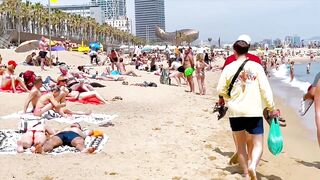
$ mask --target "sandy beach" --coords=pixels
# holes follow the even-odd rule
[[[140,77],[126,77],[129,83],[152,81],[159,85],[155,88],[148,88],[122,85],[121,82],[112,82],[98,81],[107,86],[96,90],[109,100],[116,96],[121,96],[124,100],[112,102],[107,105],[85,105],[77,103],[68,103],[67,107],[72,110],[81,111],[91,110],[96,113],[116,114],[120,116],[113,121],[114,127],[100,127],[95,125],[83,123],[85,128],[102,130],[109,136],[109,140],[101,153],[89,155],[81,154],[68,154],[55,156],[51,155],[20,154],[14,155],[1,155],[0,179],[16,179],[20,180],[35,179],[51,180],[66,179],[84,180],[89,179],[99,180],[110,179],[170,179],[174,180],[191,179],[242,179],[237,165],[233,166],[228,165],[229,158],[233,153],[235,149],[232,138],[227,115],[222,120],[217,120],[217,114],[212,114],[212,107],[219,97],[215,91],[220,72],[208,72],[206,77],[207,95],[201,96],[184,92],[187,86],[179,87],[159,84],[159,77],[147,72],[139,71]],[[302,121],[294,110],[284,103],[282,99],[276,97],[276,107],[281,109],[282,115],[287,121],[287,127],[282,129],[284,138],[284,150],[278,157],[274,157],[269,151],[265,143],[264,154],[257,170],[259,179],[290,180],[315,180],[320,178],[320,155],[319,146],[316,141],[310,138],[311,134],[303,125]],[[0,116],[6,115],[22,110],[26,94],[0,93]],[[80,53],[70,52],[59,52],[59,60],[70,65],[80,65],[89,63],[89,57]],[[49,75],[55,78],[59,76],[57,66],[42,73],[39,67],[24,66],[19,64],[16,70],[16,74],[30,69],[43,76]],[[12,50],[0,50],[4,63],[11,59],[22,62],[28,53],[17,54]],[[0,129],[16,129],[19,119],[1,120]],[[68,125],[49,121],[49,125],[57,129],[62,128]],[[269,131],[267,123],[265,123],[265,142]],[[103,68],[98,66],[97,70],[101,72]],[[224,63],[220,59],[217,64]]]

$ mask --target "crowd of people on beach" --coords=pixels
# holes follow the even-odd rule
[[[190,47],[177,47],[171,51],[167,46],[165,50],[154,50],[150,52],[143,52],[140,46],[135,48],[129,61],[127,63],[119,51],[113,49],[108,53],[101,52],[97,49],[91,49],[88,55],[90,65],[81,65],[74,69],[64,63],[56,62],[59,67],[60,74],[57,78],[49,76],[45,78],[38,76],[32,71],[26,71],[17,76],[15,70],[18,65],[14,60],[8,61],[7,65],[3,65],[1,54],[0,61],[1,90],[16,92],[21,91],[29,93],[22,112],[32,114],[36,117],[42,117],[53,111],[55,116],[66,117],[76,114],[87,115],[92,112],[76,112],[67,108],[67,101],[75,101],[93,98],[104,104],[110,103],[94,88],[105,86],[96,81],[123,81],[123,85],[128,85],[125,76],[139,76],[137,71],[148,71],[158,76],[161,84],[173,85],[173,78],[176,86],[186,85],[190,88],[187,92],[196,93],[194,78],[198,84],[198,95],[206,95],[206,87],[205,80],[207,71],[222,71],[217,87],[219,99],[215,107],[219,113],[219,120],[229,111],[229,119],[236,150],[229,163],[239,163],[243,171],[244,178],[257,179],[256,170],[263,152],[263,136],[264,132],[263,119],[279,118],[281,126],[286,126],[286,122],[280,118],[279,110],[275,106],[273,95],[268,79],[271,69],[279,70],[279,65],[287,64],[290,74],[290,81],[294,79],[294,62],[289,59],[292,53],[283,51],[276,53],[264,53],[256,55],[249,53],[251,38],[247,35],[241,35],[233,45],[233,54],[229,56],[225,53],[221,54],[207,51],[196,52]],[[40,121],[28,129],[17,143],[18,145],[17,152],[23,153],[25,149],[30,148],[36,153],[49,152],[61,145],[68,145],[86,153],[92,153],[95,149],[91,147],[87,148],[84,145],[84,139],[95,132],[83,130],[79,123],[75,123],[59,132],[47,126],[45,121]],[[315,120],[318,131],[318,140],[320,145],[320,73],[318,73],[303,100],[301,114],[304,115],[314,101],[316,115]],[[42,38],[39,44],[39,56],[34,52],[27,56],[25,61],[27,65],[41,66],[41,70],[46,70],[45,65],[52,66],[52,57],[47,57],[48,43],[46,39]],[[220,67],[214,64],[217,58],[225,58],[224,66]],[[92,66],[106,66],[101,74],[97,71],[92,72]],[[145,82],[141,84],[137,83],[131,85],[157,87],[156,83],[150,84]],[[127,64],[134,66],[135,69],[126,69]],[[310,73],[310,62],[306,72]],[[48,140],[46,134],[51,135]]]

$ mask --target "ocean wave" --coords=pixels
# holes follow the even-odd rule
[[[289,67],[287,65],[283,64],[284,65],[280,65],[278,70],[274,69],[271,70],[273,76],[279,79],[283,82],[292,87],[297,88],[302,91],[306,93],[308,89],[308,88],[311,84],[308,82],[306,82],[300,81],[295,78],[291,81],[290,81],[291,79],[289,73]]]

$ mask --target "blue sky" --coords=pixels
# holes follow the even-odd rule
[[[198,29],[200,32],[200,39],[204,40],[211,36],[216,41],[220,36],[222,41],[233,41],[241,34],[247,34],[251,36],[254,41],[259,41],[265,38],[279,38],[283,39],[285,35],[299,35],[307,39],[316,36],[320,36],[320,22],[318,19],[320,16],[319,6],[320,8],[320,0],[165,0],[166,12],[166,31],[174,31],[178,29],[189,28]],[[86,4],[91,0],[58,0],[60,4]],[[127,0],[128,18],[134,18],[134,0]],[[47,4],[48,0],[32,0],[32,2],[42,2]]]

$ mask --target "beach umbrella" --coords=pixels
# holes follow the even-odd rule
[[[101,46],[99,43],[95,42],[91,42],[89,45],[90,49],[93,50],[98,50],[102,47]]]
[[[53,51],[65,51],[65,48],[62,46],[55,46],[50,49]]]
[[[39,45],[39,41],[37,40],[29,40],[31,41],[26,41],[20,44],[15,50],[15,52],[21,53],[26,52],[33,50],[34,50],[38,49]]]
[[[140,51],[143,52],[147,52],[147,53],[152,51],[152,48],[148,46],[146,46]]]

